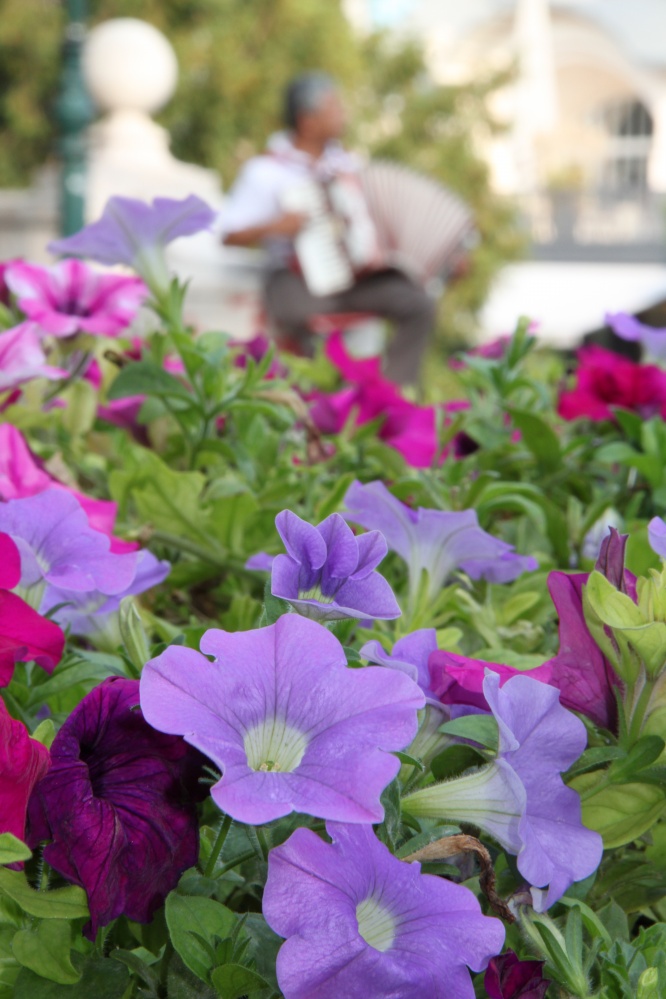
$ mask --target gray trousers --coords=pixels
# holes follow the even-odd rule
[[[386,377],[400,384],[417,384],[423,356],[434,326],[437,305],[423,289],[398,270],[385,270],[362,277],[348,290],[330,296],[314,296],[308,290],[301,276],[288,269],[273,271],[268,277],[264,293],[266,311],[282,332],[296,340],[306,353],[313,348],[313,334],[308,321],[313,315],[343,312],[366,312],[389,320],[394,326],[393,336],[389,344],[384,365]]]

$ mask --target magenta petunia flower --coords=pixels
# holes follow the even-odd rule
[[[40,378],[55,380],[69,376],[67,371],[46,364],[46,357],[41,345],[42,332],[34,322],[25,322],[17,326],[0,333],[0,392],[6,391],[33,379]]]
[[[513,676],[500,688],[500,676],[488,669],[483,686],[483,695],[497,721],[499,730],[499,750],[494,761],[474,772],[444,783],[417,790],[402,800],[405,810],[417,816],[445,818],[476,824],[496,839],[508,852],[516,855],[518,869],[531,886],[535,909],[542,912],[559,899],[573,882],[587,877],[598,867],[603,851],[601,836],[582,825],[580,798],[574,790],[565,786],[560,775],[581,755],[587,744],[586,730],[582,722],[559,704],[559,690],[525,676]]]
[[[351,417],[360,425],[381,418],[382,422],[377,432],[379,439],[401,453],[407,463],[413,467],[422,468],[430,467],[437,458],[441,449],[438,436],[436,407],[419,405],[410,401],[403,396],[399,386],[385,378],[381,369],[381,357],[359,359],[350,356],[345,348],[343,336],[337,331],[326,339],[325,354],[348,384],[338,391],[330,394],[318,391],[308,397],[313,421],[325,433],[339,433]],[[468,407],[468,403],[462,400],[446,404],[441,408],[446,412]],[[447,414],[444,418],[444,427],[451,422]]]
[[[277,957],[277,978],[285,999],[364,999],[383,996],[407,999],[473,999],[475,993],[468,970],[481,971],[504,944],[504,928],[499,920],[484,916],[471,890],[436,876],[420,874],[420,864],[401,862],[378,840],[370,826],[351,826],[331,822],[326,825],[333,844],[328,844],[308,828],[297,829],[285,843],[271,851],[263,900],[263,913],[270,927],[286,940]]]
[[[389,548],[397,553],[407,563],[411,590],[419,586],[423,570],[428,574],[428,598],[436,596],[453,571],[460,568],[473,579],[484,579],[496,583],[511,582],[524,572],[536,569],[538,565],[534,557],[515,554],[512,546],[494,537],[481,529],[474,509],[454,512],[423,508],[412,509],[394,497],[380,480],[364,485],[356,480],[349,488],[344,498],[347,518],[367,529],[378,529],[385,537]]]
[[[49,268],[18,262],[11,265],[5,275],[6,284],[17,297],[19,307],[29,319],[39,324],[42,330],[58,337],[70,336],[82,331],[92,334],[112,337],[117,335],[131,323],[148,290],[142,281],[135,277],[100,273],[79,260],[64,260]]]
[[[561,393],[558,405],[558,414],[568,421],[583,417],[593,421],[613,420],[615,406],[635,411],[645,418],[657,415],[666,416],[666,372],[654,365],[639,364],[597,345],[590,345],[579,350],[575,385],[573,389]]]
[[[117,196],[110,198],[100,219],[88,225],[76,234],[50,243],[48,247],[52,253],[90,259],[106,265],[124,264],[136,270],[152,291],[168,288],[169,275],[164,255],[164,247],[176,238],[191,235],[209,228],[215,219],[215,213],[198,197],[191,195],[184,199],[155,198],[151,204],[135,199]]]
[[[371,531],[357,538],[341,516],[335,512],[315,527],[287,509],[276,516],[276,527],[288,553],[274,557],[272,562],[271,593],[290,602],[298,613],[324,622],[350,617],[360,619],[388,619],[400,616],[401,612],[389,584],[375,569],[387,553],[386,541],[378,531]]]
[[[479,660],[443,650],[436,650],[429,656],[428,665],[430,688],[434,697],[446,706],[463,705],[485,711],[490,710],[484,694],[484,682],[488,669],[499,676],[501,687],[514,676],[528,676],[532,679],[547,683],[552,683],[552,672],[547,663],[526,672],[506,665]]]
[[[17,595],[8,591],[18,585],[20,578],[20,553],[14,541],[6,534],[0,533],[0,688],[10,684],[16,662],[23,660],[34,661],[48,672],[52,672],[62,657],[65,643],[65,636],[60,627],[42,616]]]
[[[10,716],[2,699],[0,697],[0,833],[10,833],[22,840],[25,838],[25,826],[28,801],[37,782],[43,778],[50,766],[49,753],[45,746],[30,737],[25,725]]]
[[[491,959],[484,978],[484,985],[489,999],[544,999],[550,983],[543,975],[544,962],[536,960],[520,961],[514,951],[510,950],[505,953]]]
[[[195,804],[201,796],[199,781],[203,759],[180,738],[159,733],[147,724],[139,709],[139,682],[112,676],[93,690],[81,701],[58,732],[51,748],[51,770],[36,788],[29,806],[28,842],[33,846],[48,840],[43,857],[60,875],[86,889],[91,917],[83,933],[93,941],[99,928],[122,914],[138,922],[147,923],[170,890],[175,887],[182,872],[196,863],[198,852],[198,827]]]
[[[425,704],[421,691],[407,676],[378,668],[348,669],[341,644],[324,626],[297,615],[283,615],[274,625],[248,632],[229,633],[212,628],[201,638],[201,653],[175,645],[147,663],[141,676],[141,705],[146,718],[157,730],[179,734],[207,755],[224,774],[211,791],[216,804],[238,821],[259,825],[295,811],[347,822],[381,822],[384,814],[379,795],[401,768],[393,752],[407,747],[417,730],[417,710]]]

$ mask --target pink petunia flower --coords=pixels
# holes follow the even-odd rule
[[[20,839],[24,839],[27,807],[30,796],[35,785],[46,773],[50,765],[50,756],[45,746],[30,737],[28,731],[22,722],[13,719],[0,698],[0,833],[11,833]]]
[[[325,350],[327,357],[349,384],[339,391],[331,394],[317,392],[310,396],[312,419],[323,433],[338,433],[353,413],[358,427],[382,416],[383,422],[378,431],[379,438],[402,454],[408,464],[414,467],[429,467],[438,455],[439,447],[435,406],[421,406],[404,398],[398,386],[384,377],[381,371],[381,359],[377,357],[359,359],[351,357],[345,349],[341,334],[335,333],[328,338]],[[441,407],[448,413],[469,407],[465,401],[455,401]],[[444,426],[450,422],[448,415],[444,418]]]
[[[67,377],[67,371],[46,364],[46,357],[41,345],[41,331],[35,322],[26,322],[0,333],[0,392],[14,389],[25,382],[38,378],[56,379]]]
[[[43,330],[58,337],[66,337],[82,331],[95,335],[116,336],[129,325],[149,291],[139,278],[103,273],[78,260],[64,260],[48,268],[21,262],[10,265],[5,274],[6,284],[17,297],[19,307],[27,317],[40,325]]]

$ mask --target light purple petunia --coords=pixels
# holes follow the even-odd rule
[[[525,676],[508,679],[500,689],[500,675],[489,670],[483,684],[483,694],[499,726],[499,747],[496,759],[481,769],[448,782],[421,789],[403,799],[403,808],[415,815],[454,819],[475,824],[491,835],[509,852],[516,855],[518,869],[531,885],[535,910],[543,911],[556,902],[574,882],[587,877],[598,867],[603,851],[601,836],[582,825],[580,800],[577,793],[562,782],[561,775],[582,754],[587,742],[585,726],[578,718],[561,706],[558,689]]]
[[[121,915],[147,924],[183,872],[197,862],[199,837],[195,803],[202,798],[201,777],[205,760],[180,738],[159,733],[147,724],[138,708],[139,682],[115,676],[106,680],[85,696],[59,730],[51,748],[51,769],[34,791],[29,806],[29,841],[33,847],[46,839],[45,860],[66,879],[82,886],[88,895],[90,920],[83,932],[94,941],[98,929]]]
[[[77,593],[50,585],[46,585],[40,605],[43,614],[52,613],[55,620],[63,627],[67,627],[72,634],[93,637],[104,634],[115,635],[117,623],[116,614],[123,598],[140,594],[164,581],[171,571],[171,564],[167,561],[157,559],[149,550],[143,549],[134,552],[134,574],[128,586],[116,594],[109,595],[97,589]]]
[[[417,730],[417,710],[425,704],[422,692],[407,676],[378,668],[348,669],[341,644],[324,626],[305,618],[292,614],[282,616],[274,625],[248,632],[229,633],[211,628],[200,640],[201,653],[174,645],[146,664],[141,677],[141,704],[146,719],[158,730],[181,735],[210,758],[224,774],[211,793],[218,806],[238,821],[259,825],[296,811],[323,818],[351,822],[380,822],[384,816],[379,796],[401,767],[393,752],[407,746]]]
[[[351,826],[330,822],[326,829],[334,843],[326,843],[310,829],[298,828],[285,843],[271,851],[263,900],[263,913],[269,926],[286,940],[277,957],[277,978],[285,999],[359,999],[384,996],[399,999],[473,999],[475,993],[467,967],[482,971],[503,946],[504,929],[500,920],[482,915],[479,903],[470,890],[439,877],[420,873],[420,864],[400,861],[379,841],[370,826]]]
[[[395,551],[407,564],[412,592],[419,587],[423,570],[428,574],[428,599],[436,596],[453,571],[460,568],[473,579],[484,579],[496,583],[511,582],[524,572],[536,569],[538,565],[533,557],[516,554],[512,546],[480,529],[475,510],[446,511],[424,508],[412,509],[394,497],[382,482],[377,481],[364,485],[357,481],[349,487],[344,499],[347,518],[367,529],[377,529],[385,536],[389,549]]]
[[[335,512],[315,527],[287,509],[276,516],[276,527],[288,553],[274,557],[272,563],[271,594],[288,601],[298,613],[323,622],[351,617],[359,619],[387,619],[399,617],[401,612],[389,584],[375,569],[387,553],[386,541],[378,531],[371,531],[357,538],[341,516]]]
[[[21,262],[12,263],[5,273],[5,281],[18,300],[18,306],[29,319],[39,324],[42,330],[59,337],[66,337],[82,331],[92,334],[113,337],[129,325],[149,291],[140,279],[116,274],[102,274],[79,260],[64,260],[49,268]]]
[[[626,313],[606,313],[605,322],[613,331],[620,338],[630,342],[639,342],[653,359],[662,360],[666,357],[666,328],[658,328],[644,324],[634,316]]]
[[[386,653],[381,644],[376,639],[365,643],[360,650],[360,655],[369,661],[391,669],[396,669],[406,674],[420,686],[428,698],[439,707],[440,703],[432,692],[428,664],[430,654],[437,650],[437,637],[435,628],[417,630],[401,638],[394,645],[390,655]]]
[[[90,259],[106,265],[125,264],[137,271],[152,291],[163,290],[169,286],[169,276],[164,254],[165,246],[177,238],[194,234],[211,227],[216,215],[199,197],[191,195],[184,199],[154,198],[152,205],[136,199],[114,196],[107,202],[102,217],[71,236],[51,242],[48,247],[53,253]]]
[[[649,543],[654,552],[663,558],[666,558],[666,523],[661,517],[655,517],[648,523],[648,537]]]
[[[141,592],[164,579],[170,568],[169,563],[159,561],[147,551],[111,552],[111,537],[90,527],[86,512],[74,495],[60,488],[49,488],[35,495],[0,503],[0,529],[15,541],[21,556],[21,576],[19,591],[32,606],[44,613],[65,602],[75,605],[61,608],[55,616],[59,623],[76,625],[77,633],[87,633],[88,629],[79,626],[79,618],[95,612],[106,614],[116,609],[123,596]]]
[[[34,322],[24,322],[17,326],[0,333],[0,392],[12,389],[28,381],[38,378],[55,380],[69,376],[67,371],[46,364],[46,357],[41,345],[43,333]]]

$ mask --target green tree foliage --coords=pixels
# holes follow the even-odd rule
[[[180,65],[178,92],[160,117],[172,135],[172,147],[176,157],[219,170],[226,186],[232,181],[243,161],[262,149],[266,136],[280,124],[282,86],[296,72],[318,67],[334,74],[347,94],[354,124],[353,139],[371,154],[401,161],[430,174],[461,194],[473,206],[481,236],[470,272],[444,295],[441,320],[442,342],[455,342],[468,334],[499,265],[520,253],[520,242],[512,210],[490,192],[486,167],[475,150],[477,140],[495,127],[487,108],[486,96],[505,81],[496,76],[458,87],[437,86],[428,79],[420,47],[415,42],[398,42],[381,32],[360,42],[353,34],[337,0],[89,0],[90,24],[123,15],[143,18],[163,31],[174,45]],[[0,0],[0,186],[27,186],[33,170],[55,152],[54,96],[57,92],[59,55],[64,23],[64,3],[53,0]]]

